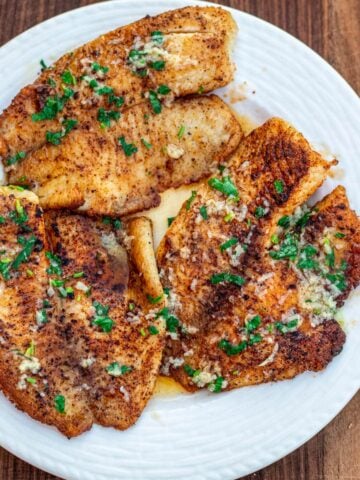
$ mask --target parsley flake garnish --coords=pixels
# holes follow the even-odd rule
[[[207,209],[206,205],[204,205],[200,207],[199,212],[201,216],[204,220],[207,220],[209,218],[208,215]]]
[[[41,59],[39,63],[40,63],[41,68],[41,72],[42,72],[48,69],[50,67],[48,67],[43,59]]]
[[[40,112],[34,113],[31,117],[33,121],[41,121],[50,119],[54,119],[58,113],[62,111],[66,102],[74,95],[74,91],[68,88],[64,88],[64,95],[60,98],[58,95],[50,96],[46,99],[45,104],[43,108]]]
[[[150,33],[151,37],[151,40],[155,43],[159,44],[159,45],[163,43],[164,39],[164,36],[162,32],[160,31],[154,31]]]
[[[147,141],[143,138],[141,138],[141,140],[143,144],[148,150],[152,148],[152,144]]]
[[[180,139],[184,136],[185,132],[185,125],[181,125],[178,131],[177,135],[178,139]]]
[[[114,362],[109,365],[106,368],[107,373],[112,376],[116,377],[121,376],[125,374],[130,372],[132,369],[132,367],[124,365],[120,365],[118,362]]]
[[[19,151],[14,155],[8,158],[6,164],[7,166],[13,165],[17,163],[21,160],[25,158],[26,154],[24,151]]]
[[[51,252],[50,251],[46,251],[45,255],[49,261],[50,265],[47,269],[46,272],[51,275],[56,275],[61,276],[63,273],[61,266],[62,266],[62,262],[60,258]]]
[[[69,85],[73,85],[74,87],[77,83],[76,77],[72,74],[70,70],[66,70],[62,73],[61,78],[63,83]]]
[[[186,202],[186,210],[190,210],[191,205],[195,199],[197,194],[197,191],[193,191],[192,190],[191,195],[187,201]]]
[[[284,184],[282,180],[278,179],[274,181],[274,186],[276,193],[280,194],[283,193],[284,189]]]
[[[217,190],[224,194],[224,195],[238,199],[239,195],[238,191],[236,187],[229,176],[226,176],[221,180],[214,178],[209,179],[208,182],[209,186],[216,190]]]
[[[228,356],[232,356],[237,355],[242,352],[247,348],[247,341],[242,341],[238,344],[233,344],[229,341],[225,339],[223,339],[218,343],[218,347],[225,352]]]
[[[257,206],[254,213],[256,218],[260,218],[265,216],[265,209],[261,206]]]
[[[163,299],[163,295],[160,295],[156,297],[150,296],[152,295],[147,294],[146,296],[148,300],[151,304],[155,304],[159,303]]]
[[[108,313],[110,308],[109,306],[105,306],[101,304],[97,301],[93,301],[93,306],[95,309],[96,314],[92,323],[92,324],[97,326],[101,328],[103,332],[109,333],[112,329],[114,324],[113,320],[108,316]]]
[[[298,319],[293,319],[286,323],[279,322],[275,322],[275,327],[280,333],[285,334],[293,330],[297,327],[298,323]]]
[[[65,412],[65,397],[62,395],[56,395],[54,399],[55,408],[59,413],[64,414]]]
[[[103,66],[96,62],[94,62],[91,67],[93,72],[97,73],[98,72],[100,71],[105,74],[109,71],[109,67]]]
[[[132,155],[138,151],[138,149],[134,144],[130,143],[126,143],[124,135],[118,139],[118,140],[126,156],[128,156],[128,157]]]
[[[238,286],[240,286],[244,285],[245,281],[246,280],[242,277],[238,275],[229,273],[230,272],[222,272],[224,273],[213,274],[210,279],[211,284],[217,284],[225,282],[234,284]]]
[[[239,242],[239,240],[235,237],[233,237],[231,238],[220,245],[220,251],[222,252],[231,247]]]
[[[111,120],[117,121],[120,117],[120,112],[112,110],[106,110],[103,108],[99,108],[97,116],[97,118],[100,123],[102,128],[110,127],[111,125]]]
[[[167,221],[168,225],[169,228],[170,226],[175,219],[177,217],[168,217]]]
[[[78,122],[77,120],[73,119],[66,119],[62,124],[63,126],[62,130],[57,132],[53,132],[47,131],[46,134],[46,141],[56,146],[60,144],[62,139],[72,130],[74,129]]]

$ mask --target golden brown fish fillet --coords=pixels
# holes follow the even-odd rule
[[[102,425],[125,429],[132,425],[140,415],[153,391],[162,355],[164,332],[163,320],[155,318],[153,302],[161,306],[163,299],[163,292],[158,276],[153,250],[150,221],[143,217],[131,220],[116,232],[107,224],[77,215],[62,213],[46,213],[46,223],[54,253],[62,260],[63,278],[67,278],[66,287],[73,289],[74,294],[62,300],[64,327],[68,341],[68,348],[75,352],[83,385],[93,417],[93,421]],[[82,278],[71,278],[76,273],[83,272]]]
[[[157,256],[165,287],[170,289],[168,310],[162,311],[170,329],[163,370],[170,373],[190,391],[206,386],[213,391],[291,377],[306,370],[321,370],[341,348],[346,336],[334,320],[334,310],[349,289],[355,287],[359,280],[358,258],[348,242],[334,235],[323,244],[328,225],[349,235],[358,230],[358,219],[350,210],[344,192],[338,189],[327,202],[329,209],[327,224],[320,204],[318,213],[296,210],[321,184],[330,165],[312,150],[304,138],[286,123],[278,119],[273,119],[251,133],[242,143],[220,178],[209,182],[232,196],[227,195],[207,185],[200,187],[192,203],[185,204],[160,245]],[[291,254],[291,261],[281,259],[284,253]],[[343,209],[344,221],[340,222],[337,215]],[[337,253],[334,260],[330,260],[335,244]],[[279,223],[289,222],[288,228],[279,228]],[[348,279],[345,286],[343,276],[356,279]],[[313,235],[311,247],[307,243]],[[344,250],[338,249],[340,240]],[[345,269],[342,259],[348,262]],[[276,252],[270,254],[267,247]]]
[[[156,92],[160,85],[167,85],[172,91],[164,97],[179,96],[210,91],[225,85],[231,81],[234,68],[229,56],[231,44],[236,31],[236,26],[229,12],[216,7],[187,7],[182,9],[170,11],[154,17],[146,17],[134,23],[105,34],[60,58],[52,67],[44,71],[33,84],[23,88],[0,117],[0,156],[5,160],[5,164],[19,152],[27,152],[38,148],[46,142],[46,132],[62,131],[64,119],[76,119],[80,124],[97,117],[99,108],[119,112],[122,105],[126,108],[144,101],[144,93],[151,91]],[[32,120],[32,115],[42,110],[47,105],[46,119]],[[99,90],[105,86],[107,90]]]
[[[96,120],[81,125],[58,146],[48,144],[28,155],[10,175],[10,182],[18,183],[20,178],[39,195],[40,203],[44,208],[77,208],[90,214],[123,215],[155,206],[160,203],[159,193],[168,188],[195,181],[210,174],[217,164],[225,160],[236,148],[242,136],[241,128],[233,114],[223,101],[212,95],[177,100],[159,115],[152,115],[150,106],[146,102],[127,110],[118,122],[104,130],[99,129]]]
[[[67,348],[67,342],[62,330],[62,320],[55,300],[44,306],[43,301],[49,302],[47,295],[48,281],[46,270],[48,266],[43,249],[47,248],[42,213],[35,195],[30,192],[1,187],[0,192],[0,202],[1,228],[0,232],[1,252],[0,264],[1,268],[0,329],[0,387],[4,394],[19,408],[39,421],[55,426],[67,436],[72,436],[88,429],[92,423],[92,415],[87,402],[86,393],[81,387],[81,382],[74,365],[78,364],[73,352]],[[56,409],[55,401],[62,403],[59,395],[66,395],[66,416]],[[19,258],[25,260],[19,264]]]
[[[124,429],[136,422],[153,390],[162,356],[164,333],[163,319],[155,317],[154,308],[163,305],[163,293],[153,252],[151,223],[143,217],[130,220],[119,229],[120,221],[105,219],[106,223],[64,213],[46,213],[46,223],[51,245],[55,253],[50,254],[46,238],[42,213],[34,193],[2,187],[0,192],[1,250],[0,266],[2,294],[0,300],[0,388],[11,401],[34,418],[57,428],[68,437],[78,435],[91,427],[93,423]]]

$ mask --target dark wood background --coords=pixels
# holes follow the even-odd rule
[[[217,2],[243,10],[266,20],[280,27],[300,39],[316,51],[338,70],[356,91],[360,93],[360,0],[221,0]],[[278,462],[254,474],[247,476],[247,480],[360,480],[360,394],[359,392],[340,414],[322,431],[301,448]],[[59,13],[95,2],[97,0],[0,0],[0,45],[32,26]],[[13,456],[0,448],[0,480],[56,480],[53,476],[36,469]]]

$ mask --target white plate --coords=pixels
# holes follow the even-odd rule
[[[67,479],[101,479],[198,480],[202,479],[225,480],[245,475],[269,464],[292,451],[318,432],[341,410],[358,389],[360,382],[360,326],[356,319],[356,306],[359,313],[359,295],[354,293],[342,313],[348,335],[344,350],[324,372],[304,374],[291,381],[246,388],[218,395],[204,393],[153,398],[136,425],[125,433],[96,426],[89,432],[70,441],[51,428],[34,421],[0,397],[0,444],[11,452],[36,466]],[[235,89],[246,93],[249,98],[233,105],[240,114],[250,115],[257,124],[271,116],[278,115],[290,121],[323,151],[333,153],[340,161],[337,177],[346,186],[353,208],[360,208],[360,166],[359,157],[360,107],[358,97],[338,74],[316,54],[294,38],[273,26],[239,11],[231,10],[240,28],[234,56],[238,68],[234,84],[223,91]],[[104,32],[144,16],[195,3],[183,0],[143,0],[139,2],[126,0],[102,3],[72,11],[47,21],[24,33],[0,49],[0,69],[1,75],[0,108],[5,107],[20,88],[34,79],[41,58],[51,62],[64,52]],[[322,193],[330,190],[337,182],[331,179],[322,189]]]

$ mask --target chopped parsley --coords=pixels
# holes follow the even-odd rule
[[[116,377],[121,376],[125,374],[130,372],[132,369],[132,367],[124,365],[120,365],[118,362],[114,362],[109,365],[106,368],[107,373],[112,376]]]
[[[36,348],[35,342],[32,339],[31,341],[28,348],[26,350],[24,354],[27,357],[31,357],[35,356]]]
[[[178,327],[179,327],[179,320],[174,316],[170,314],[169,310],[166,306],[156,314],[156,318],[163,317],[166,322],[166,329],[170,332],[174,333],[176,332]]]
[[[118,138],[118,140],[126,156],[128,157],[132,155],[138,151],[138,149],[134,144],[130,143],[126,143],[125,137],[123,136]]]
[[[200,373],[200,372],[194,369],[189,365],[188,364],[184,364],[183,367],[184,370],[187,375],[191,377],[195,377],[194,376],[196,372]]]
[[[74,87],[77,83],[76,77],[72,74],[70,70],[66,70],[62,73],[61,78],[63,83],[69,85],[73,85]]]
[[[41,68],[41,72],[42,72],[48,69],[50,67],[48,67],[43,59],[41,59],[39,63],[40,63]]]
[[[275,327],[280,333],[285,334],[293,330],[297,327],[298,323],[298,319],[293,319],[286,323],[279,322],[275,322]]]
[[[154,113],[157,114],[161,113],[162,109],[161,101],[160,100],[158,96],[159,95],[167,95],[171,91],[169,87],[165,85],[160,85],[157,90],[158,91],[150,90],[149,93],[149,101],[151,106]]]
[[[63,127],[62,130],[57,132],[53,132],[47,131],[46,134],[46,141],[56,146],[60,144],[62,139],[63,138],[77,125],[78,121],[74,119],[67,119],[62,123]]]
[[[261,317],[258,315],[257,315],[245,322],[245,329],[247,333],[249,333],[258,328],[261,324]]]
[[[235,285],[240,286],[244,285],[245,281],[246,280],[242,277],[238,275],[232,274],[228,272],[225,272],[221,273],[215,274],[211,276],[210,281],[213,284],[218,284],[224,282],[235,284]]]
[[[278,235],[274,234],[272,234],[270,239],[272,244],[278,244],[280,240],[279,239]]]
[[[8,157],[6,164],[7,166],[13,165],[17,163],[21,160],[25,158],[26,154],[24,151],[20,151],[15,154],[15,155]]]
[[[103,66],[96,62],[94,62],[91,66],[93,72],[96,73],[100,71],[101,72],[105,74],[109,71],[109,67]]]
[[[151,33],[151,40],[155,43],[159,45],[161,45],[162,44],[164,40],[164,36],[162,32],[160,31],[154,31],[152,32]]]
[[[236,187],[229,176],[225,176],[222,180],[216,178],[212,178],[208,180],[208,183],[210,187],[224,194],[224,195],[238,199],[239,195],[238,191]]]
[[[22,225],[28,221],[28,215],[25,209],[21,203],[19,199],[16,199],[15,204],[15,209],[9,213],[9,217],[14,223],[18,225]]]
[[[220,251],[222,252],[231,247],[239,242],[239,240],[235,237],[233,237],[231,238],[220,245]]]
[[[99,121],[102,128],[106,128],[111,126],[111,120],[117,121],[120,117],[120,112],[113,110],[106,110],[103,108],[99,108],[97,116],[98,121]]]
[[[296,258],[298,251],[298,244],[297,239],[294,234],[289,233],[285,233],[285,237],[278,250],[272,250],[268,253],[272,259],[277,260],[288,258],[294,261]]]
[[[63,273],[61,266],[62,268],[62,262],[60,258],[51,252],[50,251],[46,251],[45,255],[49,261],[50,265],[47,269],[46,272],[51,275],[56,275],[61,276]]]
[[[120,96],[116,96],[115,94],[111,93],[108,96],[108,100],[109,104],[114,104],[117,108],[121,107],[124,103],[124,98]]]
[[[59,413],[64,414],[65,412],[65,397],[62,395],[56,395],[54,399],[55,408]]]
[[[186,202],[186,210],[190,210],[191,205],[195,199],[197,194],[197,191],[193,191],[192,190],[191,195],[187,201]]]
[[[105,85],[106,86],[100,87],[100,88],[96,90],[96,93],[100,95],[109,95],[113,94],[113,88]]]
[[[280,194],[283,193],[284,189],[284,184],[282,180],[278,179],[274,181],[274,186],[276,193]]]
[[[346,235],[344,233],[338,232],[336,234],[335,232],[335,237],[341,239],[345,237]]]
[[[281,217],[278,222],[278,226],[280,226],[285,229],[289,228],[290,224],[290,217],[286,215],[282,217]]]
[[[165,66],[165,61],[163,60],[156,60],[158,61],[149,62],[149,67],[157,71],[161,71],[164,70]]]
[[[185,132],[185,125],[181,125],[178,131],[177,135],[178,139],[180,139],[184,136]]]
[[[106,216],[105,215],[102,219],[102,223],[106,225],[111,225],[117,230],[121,229],[122,227],[122,223],[120,219],[114,219],[110,217]]]
[[[204,205],[200,207],[199,212],[201,216],[204,220],[206,220],[210,217],[208,217],[207,207]]]
[[[201,85],[198,90],[198,94],[203,94],[205,89],[203,89],[205,88]]]
[[[170,226],[175,219],[177,217],[168,217],[167,221],[168,225],[169,228]]]
[[[223,384],[225,380],[223,377],[219,376],[213,381],[213,382],[209,384],[208,389],[209,390],[214,393],[220,393],[223,387]]]
[[[57,114],[62,111],[67,101],[74,95],[74,91],[69,88],[64,88],[64,95],[60,97],[57,94],[53,96],[49,96],[46,100],[43,108],[40,112],[34,113],[31,117],[33,121],[41,121],[56,118]]]
[[[308,222],[311,215],[312,215],[312,211],[307,211],[309,212],[305,212],[303,216],[298,219],[295,224],[295,226],[300,228],[304,228]]]
[[[229,356],[234,356],[239,354],[244,351],[247,347],[247,341],[242,341],[238,344],[233,344],[227,340],[223,339],[218,343],[218,347],[222,350]]]
[[[152,295],[147,294],[146,296],[148,300],[151,304],[155,304],[159,303],[163,299],[163,295],[160,295],[156,297],[150,296]]]
[[[256,218],[260,218],[264,217],[266,213],[265,214],[265,210],[264,207],[260,206],[257,206],[255,210],[255,214],[254,212]]]
[[[148,332],[149,330],[150,335],[156,335],[160,332],[159,331],[155,326],[152,325],[148,327]]]
[[[152,144],[147,141],[143,138],[141,138],[141,140],[143,144],[148,150],[152,148]]]
[[[108,316],[108,313],[110,308],[109,306],[105,306],[101,304],[97,301],[93,301],[93,306],[95,309],[96,314],[93,320],[92,324],[101,328],[103,332],[109,333],[112,329],[114,324],[113,320]]]
[[[313,246],[309,244],[305,246],[301,249],[299,257],[299,261],[297,263],[297,267],[301,269],[317,269],[319,266],[318,262],[314,260],[314,256],[318,253],[317,249]]]
[[[48,322],[48,318],[47,314],[46,309],[43,308],[43,309],[37,311],[36,314],[36,321],[38,325],[42,325],[47,323]]]

